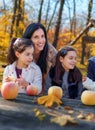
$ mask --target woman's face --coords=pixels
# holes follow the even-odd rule
[[[44,32],[40,27],[39,29],[34,32],[31,38],[32,42],[34,43],[35,51],[35,52],[39,52],[42,51],[45,45],[46,40]]]
[[[74,69],[74,68],[76,64],[76,52],[74,51],[68,51],[66,56],[63,58],[64,57],[60,56],[60,61],[62,64],[62,65],[66,71],[71,70],[69,69]]]

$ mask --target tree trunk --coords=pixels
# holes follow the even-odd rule
[[[75,37],[76,35],[76,2],[77,1],[73,0],[74,7],[73,14],[73,31]]]
[[[57,6],[59,1],[57,0],[55,4],[54,10],[50,20],[47,28],[47,34],[48,32],[53,19]]]
[[[16,16],[17,4],[17,0],[14,1],[14,6],[12,19],[11,29],[9,30],[11,30],[10,33],[10,40],[12,37],[13,33],[13,29],[15,22]]]
[[[38,18],[38,22],[42,22],[41,21],[42,9],[43,4],[44,0],[41,0],[40,8]]]
[[[87,21],[86,25],[88,25],[89,21],[90,23],[92,9],[93,1],[94,0],[90,0],[89,2],[88,9],[88,14]],[[81,64],[84,64],[84,60],[85,52],[86,44],[83,40],[82,45],[82,51]],[[88,29],[85,33],[86,36],[88,36],[89,28]],[[83,44],[84,44],[84,45],[83,46]]]
[[[18,11],[17,15],[16,26],[16,36],[20,36],[18,35],[22,34],[22,30],[20,26],[20,22],[23,22],[24,18],[23,19],[24,15],[23,17],[24,7],[24,1],[22,0],[18,0],[18,6],[17,4],[18,8],[18,9],[17,13]]]
[[[92,10],[93,0],[90,0],[89,3],[88,7],[88,11],[87,24],[86,24],[87,26],[91,18],[91,14]]]
[[[50,5],[50,0],[48,0],[48,5],[46,13],[45,24],[46,25],[47,25],[48,13],[49,13]]]
[[[85,52],[85,47],[86,43],[83,37],[82,39],[82,52],[81,59],[80,63],[83,64],[84,64],[84,60]]]
[[[24,23],[23,22],[24,18],[24,0],[15,0],[14,5],[14,9],[13,14],[11,27],[10,38],[12,38],[14,32],[15,36],[15,37],[19,37],[23,32],[23,31],[20,26],[20,22]],[[16,29],[14,29],[15,26]]]
[[[57,45],[58,39],[60,26],[62,17],[63,6],[65,2],[65,0],[60,0],[60,4],[59,13],[56,25],[55,33],[53,45],[56,49]]]

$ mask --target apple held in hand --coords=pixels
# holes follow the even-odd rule
[[[1,87],[1,94],[4,99],[15,99],[18,95],[18,85],[14,82],[4,82]]]
[[[26,93],[29,95],[33,96],[37,95],[38,91],[38,88],[30,85],[28,85],[26,89]]]

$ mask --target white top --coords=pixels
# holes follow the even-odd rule
[[[93,81],[89,78],[87,77],[86,81],[83,82],[83,87],[88,89],[89,90],[95,91],[95,81]]]
[[[22,74],[21,75],[25,80],[31,84],[31,86],[34,85],[32,86],[37,86],[38,88],[38,94],[41,92],[42,88],[42,74],[40,68],[33,62],[31,62],[27,68],[23,68],[22,70]],[[15,78],[17,78],[15,67],[16,67],[16,62],[14,62],[14,63],[7,66],[6,67],[3,74],[3,81],[4,83],[4,78],[7,76],[11,76]],[[19,92],[20,93],[26,93],[25,89],[24,89],[20,87]]]

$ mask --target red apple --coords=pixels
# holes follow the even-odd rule
[[[30,85],[28,85],[26,89],[26,93],[29,95],[33,96],[37,95],[38,91],[38,88]]]
[[[15,99],[18,95],[18,85],[14,82],[4,82],[1,87],[1,94],[4,99]]]

